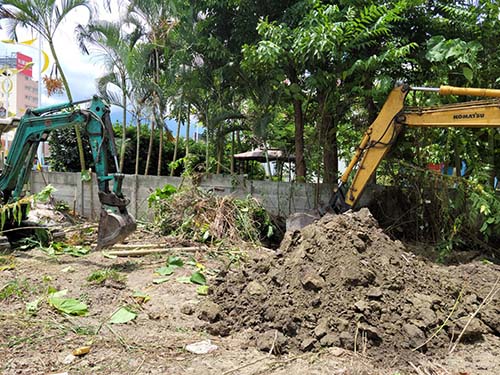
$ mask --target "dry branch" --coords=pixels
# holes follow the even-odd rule
[[[188,252],[201,251],[205,251],[208,249],[205,247],[179,247],[171,248],[157,247],[153,248],[138,250],[125,250],[109,251],[108,254],[113,256],[124,257],[144,256],[147,255],[164,253],[175,252]]]

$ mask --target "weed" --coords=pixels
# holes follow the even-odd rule
[[[91,336],[96,335],[97,330],[96,327],[90,326],[72,326],[70,330],[76,334],[86,336]]]
[[[29,289],[29,283],[25,280],[20,281],[18,280],[12,280],[0,288],[0,300],[5,300],[12,296],[22,298]]]
[[[87,281],[96,284],[101,284],[105,282],[107,279],[112,280],[116,282],[122,283],[125,281],[126,277],[114,269],[108,268],[104,269],[97,270],[93,272],[87,277]]]

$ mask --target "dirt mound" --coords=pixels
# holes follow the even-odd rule
[[[399,350],[421,347],[423,351],[448,346],[461,332],[471,313],[475,312],[489,292],[498,287],[495,283],[500,274],[500,267],[478,263],[460,266],[446,267],[426,262],[407,252],[403,244],[386,236],[366,208],[358,212],[335,216],[327,215],[317,222],[293,233],[288,233],[275,256],[260,256],[240,269],[220,275],[211,300],[200,307],[199,317],[211,322],[207,329],[210,333],[224,335],[246,328],[253,330],[255,342],[261,350],[283,352],[297,349],[305,351],[320,347],[337,346],[360,351],[372,348]],[[483,305],[463,336],[462,342],[473,342],[488,334],[500,335],[500,301],[497,295],[491,302]]]

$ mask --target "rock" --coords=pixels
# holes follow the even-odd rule
[[[430,326],[436,322],[437,318],[436,314],[435,313],[432,309],[425,307],[420,310],[420,317],[426,327]]]
[[[76,356],[72,354],[68,354],[61,362],[63,364],[68,365],[72,363],[77,357]]]
[[[317,214],[311,213],[302,213],[298,212],[300,213],[295,213],[290,215],[286,220],[286,231],[289,232],[298,231],[317,220],[321,217]]]
[[[278,353],[283,353],[286,346],[287,340],[285,336],[280,332],[276,330],[269,330],[259,335],[256,340],[256,345],[259,350],[267,352],[270,352],[273,347],[273,353],[277,354]]]
[[[349,350],[353,350],[354,348],[354,337],[348,332],[345,331],[340,333],[339,337],[341,344],[342,347]]]
[[[343,354],[347,352],[343,349],[339,347],[333,347],[329,349],[328,353],[334,356],[339,357],[343,355]]]
[[[308,337],[302,341],[300,345],[300,349],[303,351],[310,351],[312,348],[313,350],[314,345],[317,341],[317,339],[312,337]]]
[[[256,281],[252,281],[247,285],[246,290],[249,294],[253,296],[257,296],[266,294],[267,290],[263,285]]]
[[[337,346],[341,345],[341,341],[339,335],[331,333],[329,333],[323,337],[320,341],[320,345],[326,347]]]
[[[361,312],[363,312],[369,310],[369,305],[366,301],[360,300],[362,301],[357,301],[354,305],[357,310]]]
[[[220,321],[218,322],[217,322],[207,326],[206,329],[209,334],[216,336],[225,337],[229,336],[230,332],[230,326],[221,321]]]
[[[219,305],[209,300],[207,300],[200,304],[198,311],[199,311],[198,316],[199,319],[210,322],[216,322],[219,318],[220,320],[221,313],[221,309]]]
[[[414,348],[418,346],[424,342],[425,338],[424,332],[419,328],[416,326],[412,324],[404,324],[402,328],[407,337],[408,337],[410,346]]]
[[[191,303],[186,303],[182,305],[180,310],[181,312],[182,313],[186,315],[192,315],[195,311],[194,305]]]
[[[351,242],[353,247],[360,253],[364,252],[365,251],[367,246],[363,240],[356,236],[352,238]]]
[[[477,303],[477,295],[473,293],[464,297],[464,304],[468,305],[472,305]]]
[[[185,349],[189,352],[196,354],[207,354],[214,351],[218,349],[218,347],[210,342],[212,341],[208,339],[209,340],[205,340],[198,342],[186,345]]]
[[[329,328],[328,319],[322,318],[318,323],[318,324],[314,330],[314,333],[317,338],[320,339],[325,336],[329,332]]]
[[[494,305],[495,304],[491,304],[487,306],[485,306],[485,307],[481,313],[481,320],[486,324],[495,332],[497,336],[500,336],[500,308]]]
[[[382,297],[383,293],[381,288],[377,287],[371,287],[366,294],[367,297],[369,298],[376,299]]]
[[[305,289],[308,290],[312,290],[317,291],[325,287],[326,284],[324,279],[320,275],[313,273],[310,271],[303,276],[302,283]]]
[[[359,330],[365,332],[367,338],[374,342],[378,342],[381,341],[381,336],[379,330],[373,326],[370,325],[365,323],[360,323],[358,327]]]
[[[468,324],[470,318],[469,316],[465,316],[458,319],[454,322],[453,328],[455,337],[466,328],[464,334],[463,332],[462,341],[474,342],[481,339],[483,334],[490,332],[490,329],[480,320],[476,318],[472,319]],[[467,325],[467,328],[464,327]]]

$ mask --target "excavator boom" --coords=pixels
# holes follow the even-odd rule
[[[433,92],[443,95],[466,95],[480,97],[493,97],[500,98],[500,90],[443,86],[439,88],[413,87],[405,84],[396,87],[391,91],[378,116],[366,131],[354,155],[340,179],[339,188],[328,205],[336,212],[343,212],[354,206],[358,201],[370,179],[385,156],[395,143],[398,135],[404,127],[450,127],[489,128],[500,127],[500,100],[482,100],[431,107],[408,107],[404,105],[407,94],[411,91],[424,91]],[[346,185],[354,170],[354,175],[347,190]]]
[[[110,118],[110,111],[109,106],[95,95],[92,99],[76,103],[66,103],[30,110],[20,119],[4,168],[0,176],[1,203],[5,204],[19,200],[22,195],[23,186],[27,182],[33,163],[39,143],[47,139],[51,131],[76,126],[83,126],[88,135],[94,161],[101,205],[101,210],[98,234],[97,248],[110,246],[122,240],[137,228],[134,218],[127,212],[128,199],[122,194],[122,184],[124,176],[120,171],[118,166],[116,148]],[[110,174],[108,163],[109,159],[114,161],[116,173]],[[89,108],[85,109],[74,108],[76,104],[80,104],[90,102]]]

